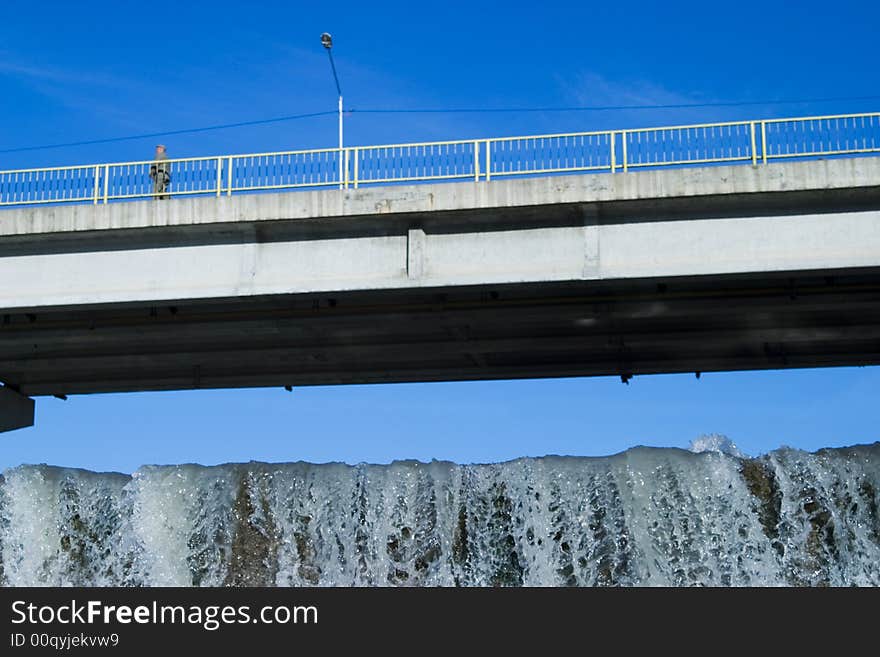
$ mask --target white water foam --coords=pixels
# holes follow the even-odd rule
[[[880,585],[880,444],[810,453],[787,449],[749,460],[727,440],[694,445],[699,451],[639,448],[608,458],[549,457],[486,465],[398,462],[388,465],[239,464],[210,467],[191,465],[142,467],[131,477],[41,466],[23,466],[6,471],[0,483],[0,583],[9,586],[73,585],[252,586],[505,586]]]

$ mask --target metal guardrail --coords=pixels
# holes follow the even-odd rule
[[[404,182],[465,180],[486,181],[501,177],[582,172],[625,172],[637,168],[737,163],[763,164],[780,159],[862,155],[880,152],[880,113],[864,113],[561,134],[356,147],[170,159],[171,181],[167,193],[173,196],[204,195],[220,196],[249,191],[333,187],[345,188]],[[0,206],[78,202],[105,203],[116,200],[157,197],[148,173],[153,160],[7,171],[0,171]]]

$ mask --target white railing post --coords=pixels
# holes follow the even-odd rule
[[[762,163],[767,165],[767,150],[766,127],[766,122],[762,120],[761,123],[761,130],[762,152]]]
[[[346,148],[344,151],[344,166],[343,189],[347,189],[349,185],[349,159],[350,149]]]
[[[751,154],[752,166],[757,166],[756,134],[756,124],[753,120],[750,124],[750,132]]]
[[[622,169],[625,174],[628,170],[628,156],[627,151],[626,130],[622,130],[620,134],[621,134],[622,147]]]
[[[222,180],[223,158],[218,156],[217,160],[216,193],[216,197],[220,197],[222,193]]]
[[[358,189],[359,177],[359,167],[358,163],[359,159],[359,150],[356,146],[353,150],[353,159],[354,157],[353,166],[353,185],[354,189]]]
[[[227,159],[227,196],[231,196],[232,191],[233,175],[233,157],[229,156]]]
[[[104,179],[103,202],[105,205],[108,201],[109,193],[110,164],[104,166]]]
[[[610,169],[612,173],[616,173],[616,156],[615,151],[616,133],[613,131],[611,131],[609,140],[610,144]]]
[[[485,178],[487,182],[491,180],[491,140],[485,140]]]
[[[100,165],[95,165],[94,175],[93,198],[93,204],[98,204],[99,199],[100,181]]]
[[[474,181],[479,183],[480,171],[480,152],[479,141],[475,140],[473,145],[474,151]]]

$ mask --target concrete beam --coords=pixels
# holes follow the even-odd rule
[[[219,300],[168,307],[109,307],[9,315],[0,324],[0,377],[28,396],[167,389],[392,382],[643,373],[880,364],[880,267],[869,271],[784,273],[729,277],[602,281],[486,287],[357,292],[327,296],[263,298],[243,303],[239,300]]]
[[[358,189],[256,194],[214,198],[23,208],[2,211],[0,226],[0,279],[16,283],[0,287],[0,380],[8,383],[0,413],[4,429],[33,423],[28,396],[140,390],[564,376],[880,364],[880,158],[853,158],[760,166],[711,167]]]
[[[135,302],[143,303],[298,294],[569,281],[707,276],[880,267],[880,211],[870,211],[675,221],[461,233],[426,233],[416,228],[403,235],[285,242],[235,244],[29,255],[0,258],[0,280],[16,280],[16,285],[0,289],[0,309],[40,308]]]
[[[34,417],[35,401],[6,386],[1,386],[0,391],[0,432],[10,431],[34,425]]]
[[[396,217],[419,215],[423,223],[429,216],[470,212],[485,216],[509,214],[513,208],[538,207],[544,214],[548,205],[607,204],[613,202],[655,202],[665,199],[677,199],[693,205],[701,198],[717,196],[784,195],[807,191],[818,198],[838,190],[871,190],[880,186],[880,157],[868,157],[776,163],[757,167],[743,165],[690,168],[651,169],[615,175],[605,173],[563,176],[498,178],[486,183],[447,183],[365,187],[354,190],[325,190],[233,195],[228,197],[179,197],[166,204],[148,200],[94,205],[49,205],[1,210],[0,237],[26,236],[142,229],[178,228],[250,222],[263,225],[281,221],[328,223],[328,219],[358,218],[362,224],[371,216],[386,225]]]

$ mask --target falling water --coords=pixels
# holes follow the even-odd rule
[[[145,466],[130,476],[42,466],[19,466],[0,476],[0,583],[6,586],[60,585],[287,586],[542,586],[713,585],[880,586],[880,443],[870,445],[808,453],[785,448],[755,459],[714,452],[694,453],[676,449],[637,448],[606,458],[546,457],[486,465],[404,462],[387,465],[240,464],[217,466]]]

